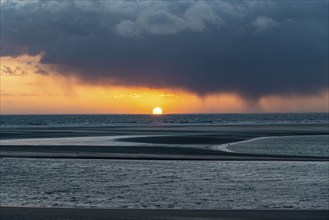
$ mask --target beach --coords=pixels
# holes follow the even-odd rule
[[[327,167],[329,159],[328,146],[328,127],[326,123],[292,123],[290,124],[258,124],[214,125],[205,124],[181,125],[92,126],[20,126],[6,127],[0,130],[1,140],[0,157],[2,178],[1,183],[1,219],[34,219],[42,218],[53,219],[86,219],[328,219],[328,172]]]
[[[279,219],[284,220],[327,220],[329,217],[329,210],[182,210],[132,209],[80,209],[76,208],[74,209],[52,208],[24,208],[4,207],[0,207],[0,216],[2,220],[17,220],[26,219],[41,220],[45,219],[52,220],[62,220],[66,219],[75,220],[77,219],[82,220],[139,220],[172,220],[193,219],[197,220],[201,219],[208,220],[214,219],[221,220],[232,219],[255,220],[275,220]]]

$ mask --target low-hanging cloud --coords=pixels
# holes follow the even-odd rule
[[[278,27],[280,26],[279,23],[271,18],[264,16],[260,16],[256,18],[252,23],[256,28],[258,32],[259,31],[266,30],[266,29]]]
[[[41,63],[56,64],[62,74],[73,74],[88,83],[104,83],[109,82],[120,85],[162,88],[180,88],[202,95],[220,92],[233,92],[247,98],[257,99],[262,96],[292,93],[305,95],[316,94],[328,88],[328,6],[326,2],[237,1],[113,1],[1,1],[2,22],[1,35],[1,56],[16,56],[26,53],[33,55],[44,53]]]

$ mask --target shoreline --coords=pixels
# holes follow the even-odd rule
[[[301,136],[328,135],[328,127],[321,124],[316,125],[267,125],[245,126],[200,126],[188,127],[184,126],[178,127],[152,127],[98,128],[82,128],[58,130],[59,129],[49,128],[45,130],[34,129],[28,130],[16,129],[0,130],[0,157],[33,158],[59,158],[82,159],[121,159],[144,160],[221,160],[244,161],[329,161],[329,156],[317,156],[275,155],[270,155],[251,153],[246,153],[232,152],[225,150],[225,147],[239,143],[254,141],[258,139],[276,137]]]
[[[4,220],[21,220],[28,219],[41,220],[45,219],[52,220],[60,220],[64,219],[71,220],[106,220],[136,220],[143,219],[162,220],[169,219],[173,220],[186,219],[202,219],[206,220],[215,219],[220,220],[233,219],[256,220],[261,220],[265,219],[270,220],[327,220],[329,217],[329,210],[301,210],[283,209],[237,210],[212,210],[196,209],[192,210],[180,209],[117,209],[71,208],[45,208],[23,207],[10,207],[0,206],[0,218]]]

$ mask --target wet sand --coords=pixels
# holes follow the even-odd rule
[[[164,160],[251,160],[302,161],[329,161],[329,157],[310,157],[302,156],[270,155],[252,154],[228,152],[215,149],[211,146],[248,140],[261,137],[303,135],[328,135],[328,126],[325,124],[306,124],[302,125],[242,125],[210,126],[164,126],[142,127],[102,127],[48,128],[43,129],[35,128],[27,130],[23,128],[9,128],[1,129],[0,134],[1,140],[0,157],[62,158],[101,159],[141,159]],[[48,138],[71,137],[98,137],[110,136],[117,137],[114,144],[108,146],[104,145],[100,146],[86,145],[33,145],[29,144],[11,145],[6,145],[6,140],[26,138]],[[121,138],[120,136],[134,135],[130,137]]]
[[[224,220],[228,219],[255,220],[325,220],[329,219],[329,210],[177,210],[173,209],[169,210],[163,209],[87,209],[73,208],[75,209],[67,208],[34,208],[12,207],[0,207],[0,219],[5,220],[45,220],[43,219],[52,220],[73,220],[77,219],[82,220],[143,220],[174,220],[193,219],[197,220],[204,219],[204,220],[211,219]]]

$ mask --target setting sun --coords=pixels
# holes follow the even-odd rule
[[[160,115],[164,112],[163,111],[160,107],[156,107],[154,108],[153,109],[153,115]]]

